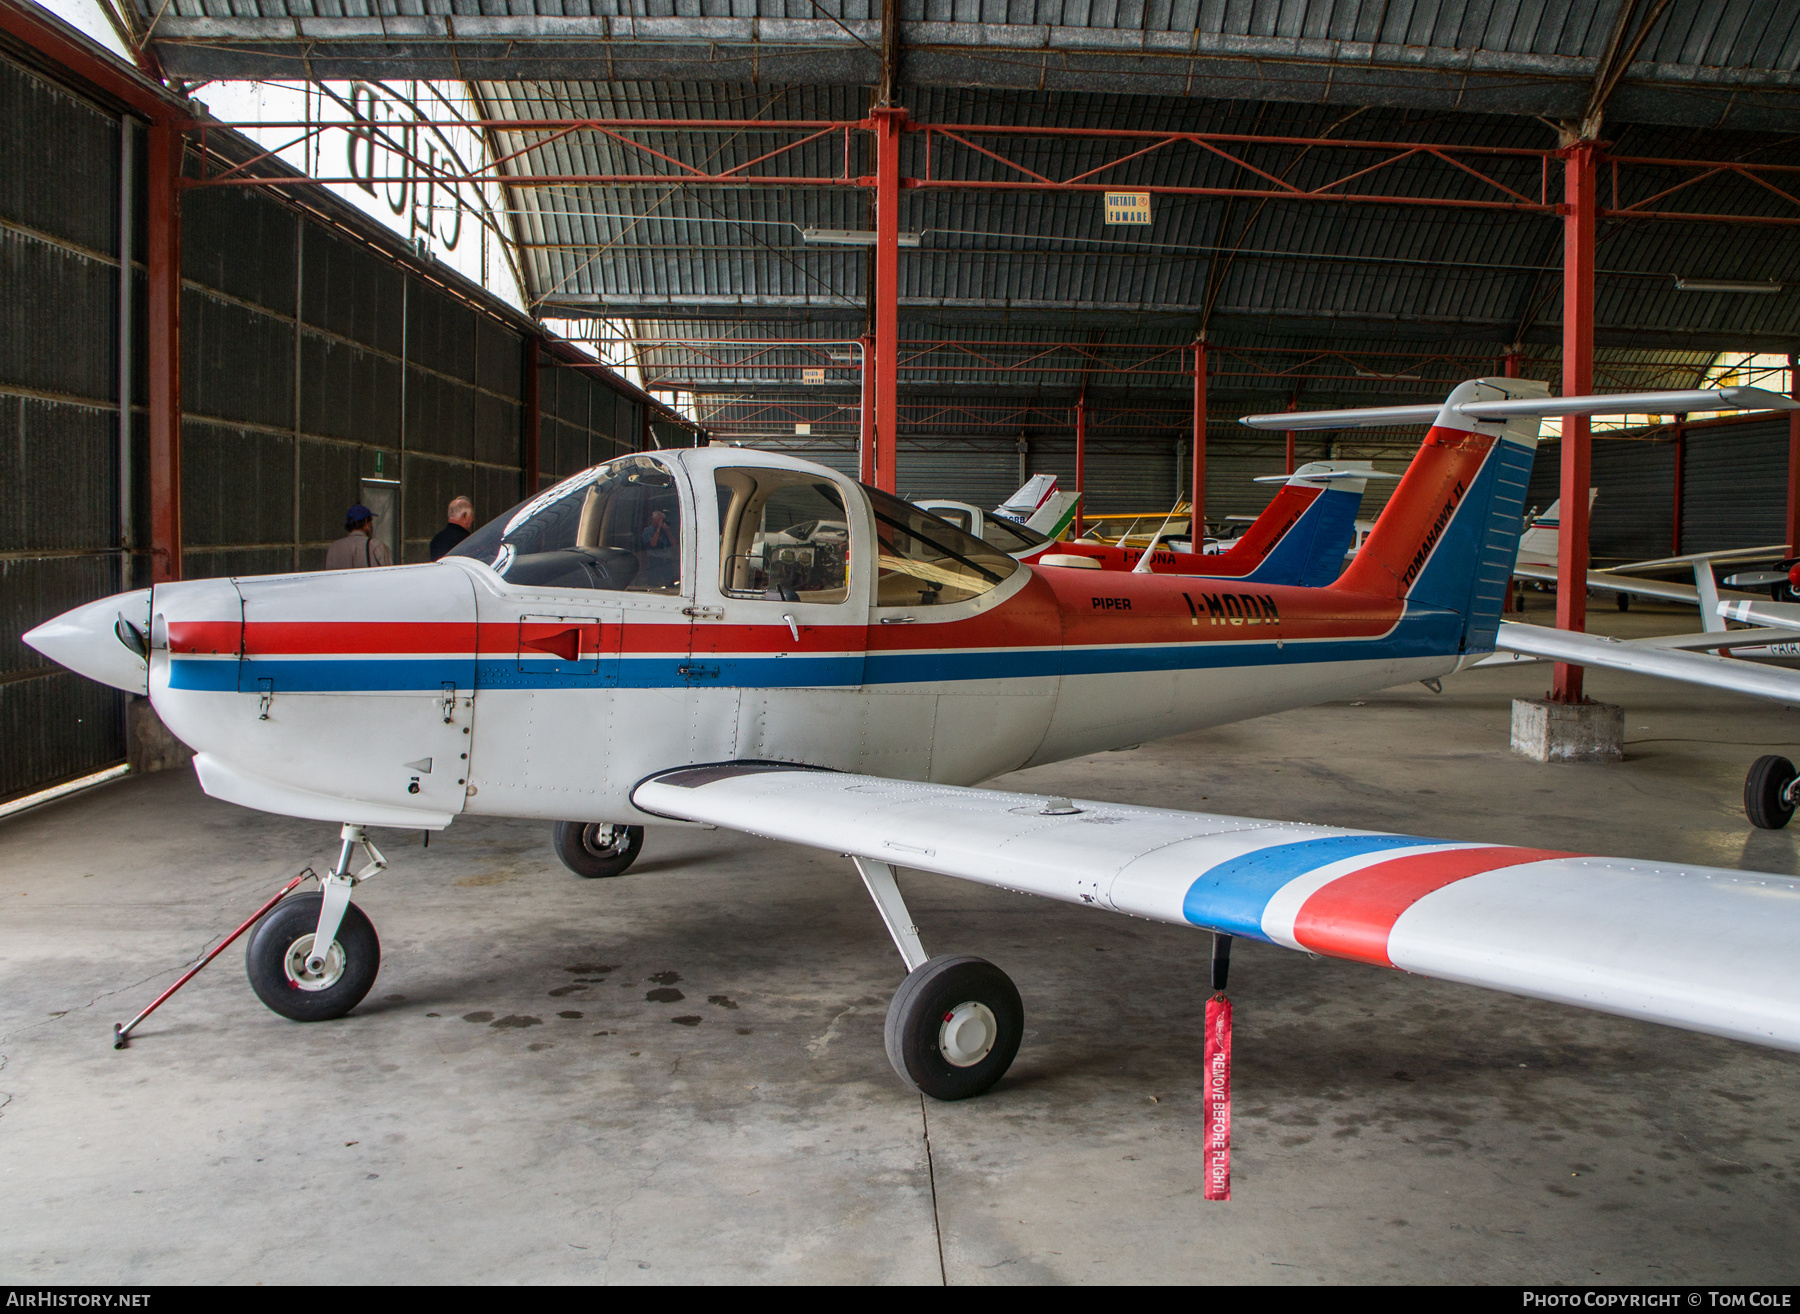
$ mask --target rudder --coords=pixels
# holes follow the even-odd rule
[[[1412,607],[1459,612],[1464,619],[1461,652],[1491,650],[1517,551],[1525,495],[1535,451],[1539,421],[1535,416],[1506,420],[1479,420],[1456,412],[1463,403],[1549,395],[1546,383],[1519,379],[1477,379],[1460,384],[1446,400],[1424,442],[1362,548],[1334,587],[1347,591],[1403,599]]]

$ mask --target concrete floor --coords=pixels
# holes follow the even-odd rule
[[[563,872],[540,825],[463,820],[429,846],[389,833],[394,868],[363,892],[386,957],[376,991],[349,1019],[304,1027],[269,1014],[248,990],[235,946],[115,1053],[108,1033],[300,866],[329,861],[330,829],[208,801],[185,771],[123,781],[0,825],[0,1282],[772,1281],[965,1283],[1054,1281],[1775,1283],[1800,1281],[1800,1057],[1250,944],[1236,952],[1236,1200],[1200,1200],[1198,1066],[1206,936],[914,874],[902,878],[931,952],[981,952],[1012,973],[1026,1001],[1028,1034],[1010,1076],[985,1099],[940,1106],[901,1090],[882,1053],[881,1022],[901,966],[844,859],[726,833],[655,831],[631,876],[590,884]],[[1742,772],[1757,752],[1800,747],[1800,715],[1735,697],[1596,671],[1590,691],[1627,707],[1628,761],[1618,766],[1534,766],[1507,753],[1509,698],[1542,694],[1547,667],[1466,672],[1434,695],[1417,686],[1023,773],[1002,785],[1101,798],[1798,873],[1800,832],[1752,833],[1740,814]],[[1692,614],[1606,611],[1596,627],[1634,634],[1692,627]],[[1729,945],[1699,943],[1668,971],[1696,975]]]

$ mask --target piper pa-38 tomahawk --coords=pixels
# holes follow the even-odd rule
[[[968,788],[1006,771],[1447,674],[1493,649],[1541,415],[1606,409],[1611,398],[1547,399],[1542,383],[1493,378],[1462,383],[1427,417],[1431,429],[1367,541],[1339,580],[1323,588],[1029,566],[890,496],[793,457],[716,447],[622,457],[559,484],[480,530],[443,562],[387,570],[177,582],[88,604],[30,632],[32,646],[88,676],[147,695],[170,729],[195,748],[198,778],[215,798],[341,826],[342,854],[319,894],[289,896],[260,921],[246,953],[253,988],[275,1012],[308,1021],[346,1014],[374,983],[380,950],[351,889],[383,866],[366,827],[444,828],[462,813],[555,821],[559,853],[584,875],[622,872],[651,824],[721,825],[851,856],[909,969],[888,1013],[887,1051],[902,1079],[939,1099],[978,1095],[1001,1077],[1021,1044],[1023,1005],[1005,973],[978,957],[928,955],[892,876],[899,865],[1209,931],[1216,950],[1239,936],[1788,1048],[1800,1048],[1800,881],[1716,870]],[[825,518],[848,526],[843,544],[805,556],[760,551],[782,527]],[[1703,989],[1680,969],[1696,939],[1731,946],[1709,965]],[[646,549],[643,529],[655,515],[678,530],[673,547]],[[377,752],[341,753],[348,726]]]
[[[1170,550],[1158,545],[1164,530],[1159,528],[1144,548],[1082,539],[1050,545],[1038,556],[1022,558],[1049,566],[1161,573],[1259,583],[1317,586],[1331,583],[1343,570],[1346,552],[1355,537],[1355,519],[1369,479],[1395,478],[1376,471],[1365,461],[1321,461],[1304,464],[1291,475],[1259,476],[1255,482],[1282,485],[1268,504],[1228,549],[1214,554]]]

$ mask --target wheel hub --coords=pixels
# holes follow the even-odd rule
[[[311,992],[322,991],[336,984],[343,974],[346,965],[344,952],[340,944],[334,940],[325,954],[322,967],[315,972],[308,963],[315,936],[311,932],[299,937],[290,946],[284,962],[285,973],[292,987]]]
[[[608,859],[618,856],[626,844],[628,837],[626,827],[603,823],[586,826],[582,834],[583,847],[593,858]]]
[[[945,1014],[940,1028],[938,1041],[941,1054],[948,1063],[959,1068],[971,1067],[980,1062],[991,1052],[998,1038],[999,1028],[995,1015],[986,1005],[972,1000],[960,1004]]]

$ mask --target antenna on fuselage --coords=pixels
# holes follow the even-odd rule
[[[1153,536],[1148,547],[1133,568],[1133,573],[1150,573],[1151,561],[1160,539],[1182,503],[1178,499],[1171,511]]]

